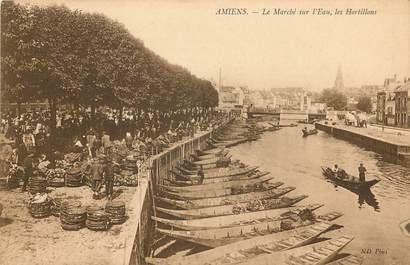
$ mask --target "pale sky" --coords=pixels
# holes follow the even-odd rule
[[[62,3],[72,9],[102,13],[113,19],[123,23],[134,36],[142,40],[147,47],[172,63],[182,65],[201,78],[218,80],[219,67],[222,68],[223,84],[228,85],[246,85],[252,89],[267,89],[272,87],[299,86],[316,90],[333,86],[338,66],[342,67],[345,86],[359,86],[363,84],[383,84],[384,78],[396,74],[400,79],[410,75],[410,0],[360,1],[299,1],[295,0],[267,1],[147,1],[69,0],[47,1],[36,0],[43,3]],[[321,8],[333,10],[351,8],[355,9],[364,8],[377,11],[377,15],[361,16],[280,16],[255,14],[251,12],[265,9],[282,8],[310,9]],[[245,16],[219,16],[215,14],[219,8],[247,8],[249,14]]]

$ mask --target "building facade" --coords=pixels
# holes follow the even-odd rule
[[[410,78],[409,80],[405,80],[404,84],[396,88],[395,93],[394,91],[395,97],[394,95],[395,101],[395,122],[396,126],[406,128],[410,128],[410,113],[409,108],[410,110],[409,102]]]

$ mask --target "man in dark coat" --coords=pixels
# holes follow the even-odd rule
[[[106,195],[109,201],[110,200],[111,202],[113,193],[114,177],[114,165],[115,163],[110,159],[106,159],[106,161],[104,171],[105,183]]]
[[[33,159],[34,156],[31,152],[23,161],[24,172],[23,179],[23,185],[21,190],[22,192],[26,191],[27,186],[29,179],[32,175],[34,170],[33,163],[34,162]]]
[[[92,188],[94,192],[94,198],[98,197],[99,193],[101,189],[103,176],[104,172],[104,167],[102,163],[104,162],[105,158],[104,156],[100,156],[98,159],[91,164],[91,168],[90,168],[92,180]]]

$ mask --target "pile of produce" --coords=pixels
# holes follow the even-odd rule
[[[105,212],[108,214],[110,222],[113,224],[120,224],[124,223],[126,219],[126,215],[125,202],[119,200],[115,200],[107,203],[105,208]]]
[[[109,229],[110,223],[108,214],[105,212],[103,208],[98,207],[94,206],[89,206],[91,207],[87,207],[87,214],[86,227],[91,230],[96,231],[105,231]]]
[[[47,169],[45,173],[48,185],[51,187],[63,187],[65,184],[65,178],[66,170],[62,168],[50,168],[52,169]]]
[[[63,202],[60,209],[60,215],[61,227],[65,230],[75,231],[80,229],[84,227],[85,226],[85,222],[87,217],[85,208],[81,206],[81,202],[70,202],[66,201],[68,202]]]
[[[6,179],[6,184],[7,188],[12,189],[16,188],[19,186],[20,180],[22,177],[24,173],[23,169],[15,164],[11,163],[9,164],[8,173]]]
[[[42,173],[41,171],[36,170],[32,173],[34,174],[29,178],[28,185],[28,191],[32,194],[41,193],[45,193],[47,186],[47,181],[45,177]]]
[[[46,193],[40,194],[40,193],[36,195],[30,200],[29,207],[29,211],[32,217],[37,218],[44,218],[49,216],[50,214],[50,200],[48,197]]]

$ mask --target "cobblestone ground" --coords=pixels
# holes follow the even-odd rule
[[[31,217],[27,208],[30,197],[28,193],[21,193],[19,189],[8,191],[0,190],[0,202],[4,207],[0,220],[0,264],[5,265],[25,264],[36,265],[52,264],[89,265],[119,264],[112,261],[119,258],[121,265],[124,258],[125,237],[134,223],[133,220],[127,220],[124,224],[112,226],[109,231],[95,232],[84,228],[78,231],[66,231],[61,228],[59,218],[52,216],[42,219],[35,219]],[[88,186],[74,188],[48,188],[50,197],[61,197],[68,200],[76,200],[81,201],[82,205],[105,205],[106,200],[92,200],[92,191]],[[116,198],[126,202],[128,216],[132,216],[134,206],[129,204],[137,188],[125,187],[115,187]]]

